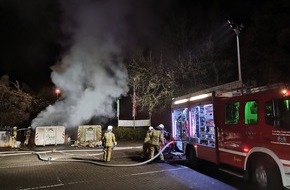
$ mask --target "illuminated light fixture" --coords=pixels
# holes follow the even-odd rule
[[[175,104],[180,104],[184,103],[188,101],[188,99],[180,99],[182,100],[178,100],[173,103]]]
[[[207,94],[204,94],[196,96],[191,97],[191,98],[188,100],[193,101],[206,98],[211,96],[211,93]]]
[[[243,152],[248,153],[249,152],[249,148],[248,147],[244,147],[243,150]]]
[[[284,89],[281,91],[283,95],[287,95],[288,93],[289,92],[285,89]]]

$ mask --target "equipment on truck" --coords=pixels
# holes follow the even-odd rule
[[[203,90],[199,92],[188,94],[174,99],[172,103],[172,134],[178,145],[182,150],[188,160],[194,165],[198,164],[198,160],[206,160],[217,164],[221,170],[249,180],[255,183],[260,187],[264,189],[280,189],[281,185],[290,189],[290,92],[286,85],[282,84],[251,88],[244,88],[239,81]]]

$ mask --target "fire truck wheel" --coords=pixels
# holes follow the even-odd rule
[[[191,145],[187,145],[186,150],[186,157],[190,164],[194,167],[198,166],[199,162],[199,160],[196,155],[196,153],[193,146]]]
[[[252,180],[259,188],[260,189],[266,190],[269,189],[281,189],[282,184],[281,177],[279,171],[279,169],[277,165],[272,159],[267,157],[263,157],[262,159],[260,158],[256,158],[253,164],[252,176]]]

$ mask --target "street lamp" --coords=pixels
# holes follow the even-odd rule
[[[239,40],[239,35],[240,31],[245,27],[241,24],[239,24],[239,25],[228,20],[228,22],[230,26],[234,31],[236,35],[237,43],[237,51],[238,61],[238,65],[239,81],[243,82],[242,81],[241,67],[240,56]]]
[[[61,91],[59,91],[61,90],[57,88],[56,87],[55,92],[58,100],[58,97]]]

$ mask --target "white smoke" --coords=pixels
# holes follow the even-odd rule
[[[64,28],[69,31],[72,37],[72,44],[70,50],[62,57],[62,61],[58,64],[54,66],[51,76],[53,82],[61,91],[62,98],[54,104],[49,106],[38,115],[32,122],[31,126],[34,127],[45,125],[53,125],[76,126],[85,122],[96,116],[106,117],[110,118],[115,116],[115,112],[113,105],[117,98],[123,95],[126,95],[129,89],[128,84],[128,76],[127,71],[122,62],[122,58],[121,37],[124,32],[122,19],[126,12],[126,9],[119,9],[118,7],[121,3],[107,1],[103,1],[81,0],[83,1],[65,1],[64,7],[66,18]]]

